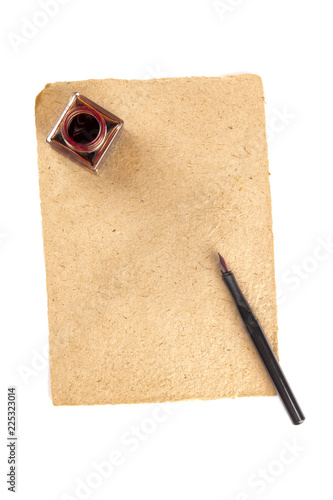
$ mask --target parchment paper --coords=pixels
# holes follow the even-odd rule
[[[52,400],[55,405],[104,404],[134,403],[247,396],[274,395],[275,391],[247,335],[219,271],[217,251],[225,257],[260,321],[277,354],[277,325],[271,208],[265,124],[263,87],[260,77],[247,74],[220,78],[172,78],[149,80],[95,80],[49,84],[36,99],[36,114],[40,190],[47,283]],[[45,143],[45,139],[71,95],[77,90],[124,120],[124,133],[106,159],[100,175],[95,176],[58,153]]]

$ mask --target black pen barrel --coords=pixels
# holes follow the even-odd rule
[[[258,321],[255,317],[250,307],[238,285],[236,280],[232,272],[221,273],[223,278],[233,298],[244,323],[244,325],[257,351],[260,356],[265,367],[293,423],[297,425],[304,421],[305,417],[293,393],[274,353]]]

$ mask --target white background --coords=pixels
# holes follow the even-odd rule
[[[274,1],[256,0],[180,0],[156,1],[58,0],[52,16],[45,14],[38,0],[2,2],[1,15],[3,52],[1,82],[1,211],[0,215],[1,315],[0,472],[1,498],[12,498],[13,494],[6,491],[7,454],[6,443],[6,394],[8,385],[16,385],[18,394],[18,499],[51,500],[80,498],[130,500],[137,498],[160,500],[185,498],[222,500],[316,498],[332,498],[332,444],[332,293],[331,282],[333,266],[332,187],[332,14],[330,1],[286,0]],[[53,407],[50,399],[48,366],[45,355],[48,334],[46,292],[40,214],[34,116],[34,98],[47,82],[100,78],[141,78],[202,75],[211,76],[245,72],[261,74],[265,90],[276,258],[276,275],[279,292],[279,342],[281,363],[307,417],[305,423],[297,427],[292,425],[277,397],[185,403],[159,408],[155,405],[76,407]],[[121,461],[105,479],[96,474],[95,466],[108,460],[117,449],[122,455]],[[141,428],[141,438],[127,440],[136,427]],[[27,34],[27,19],[40,26]],[[157,415],[165,421],[155,423]],[[20,39],[23,33],[31,38]]]

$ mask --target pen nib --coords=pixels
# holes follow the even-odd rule
[[[222,274],[226,273],[227,271],[228,273],[228,269],[224,259],[220,254],[221,253],[218,253],[219,259],[219,264]]]

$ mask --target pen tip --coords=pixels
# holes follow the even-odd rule
[[[223,274],[229,271],[228,270],[226,263],[224,259],[220,254],[221,253],[218,253],[219,259],[219,264],[222,274]]]

